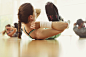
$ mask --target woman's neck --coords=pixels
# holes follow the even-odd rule
[[[31,24],[31,22],[30,22],[26,24],[25,25],[25,29],[28,33],[32,30],[34,30],[30,28]]]

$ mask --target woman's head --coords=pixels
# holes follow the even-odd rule
[[[18,14],[18,20],[19,18],[18,23],[18,38],[21,38],[21,22],[25,23],[26,24],[30,22],[31,21],[35,21],[35,15],[33,6],[29,3],[25,3],[23,4],[19,7]]]
[[[10,26],[12,25],[8,24],[4,27],[6,28],[7,27],[12,27]]]
[[[12,25],[8,24],[4,27],[6,28],[7,27],[12,27],[10,26]],[[8,30],[7,28],[6,30]]]
[[[5,26],[5,30],[1,33],[4,35],[7,30],[6,27],[12,27],[10,26],[12,25],[8,24]]]
[[[18,16],[19,20],[24,23],[26,24],[30,21],[36,20],[35,19],[34,10],[33,6],[29,3],[25,3],[23,4],[19,7]]]
[[[18,28],[18,23],[14,23],[14,27],[17,28]]]
[[[83,26],[84,22],[82,19],[78,19],[77,22],[78,27],[79,26]]]

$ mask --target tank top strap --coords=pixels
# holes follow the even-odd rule
[[[26,32],[25,28],[24,26],[24,30],[29,36],[29,37],[33,38],[30,36],[31,32],[32,32],[36,29],[31,30],[28,34],[27,31]]]

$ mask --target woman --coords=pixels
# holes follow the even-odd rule
[[[74,23],[74,28],[73,29],[76,34],[81,38],[86,38],[86,28],[84,24],[85,22],[86,24],[86,21],[81,20],[83,19],[78,19],[76,23]],[[77,25],[78,25],[78,26],[77,27]]]
[[[17,29],[10,26],[12,25],[9,24],[5,26],[5,29],[2,33],[4,36],[5,32],[8,36],[13,37],[14,37],[16,30]]]
[[[35,22],[35,20],[37,16],[36,16],[35,12],[36,13],[33,7],[30,3],[25,3],[23,4],[19,7],[19,11],[18,11],[18,18],[19,18],[19,32],[20,32],[20,28],[21,28],[21,21],[24,24],[24,27],[23,30],[28,36],[30,36],[32,39],[46,39],[52,36],[57,35],[65,30],[67,27],[68,26],[68,23],[65,23],[65,22],[58,22],[56,21],[56,22],[44,22],[44,23],[43,22]],[[45,25],[48,25],[43,27],[43,24]],[[48,29],[44,29],[44,28],[48,28]],[[42,25],[40,23],[43,23]],[[18,36],[20,38],[20,35]],[[40,25],[41,25],[41,26]],[[42,27],[41,27],[42,26]],[[43,27],[43,28],[42,28]]]

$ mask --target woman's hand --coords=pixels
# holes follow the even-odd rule
[[[32,22],[30,28],[35,29],[41,28],[40,27],[40,22]]]
[[[40,15],[41,11],[41,9],[36,9],[35,8],[37,17],[36,18]]]
[[[74,23],[74,26],[78,24]]]

